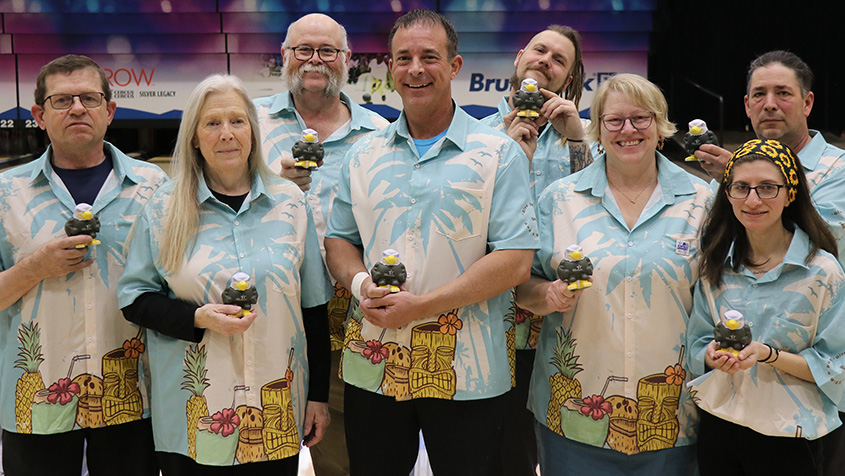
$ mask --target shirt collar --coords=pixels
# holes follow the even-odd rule
[[[363,129],[374,130],[378,129],[365,109],[356,103],[345,93],[341,92],[340,99],[350,111],[350,130],[356,130]],[[304,123],[295,108],[295,105],[290,91],[285,91],[287,92],[275,95],[272,103],[269,108],[269,114],[274,115],[285,113],[294,115],[303,125]]]
[[[671,163],[668,159],[659,152],[656,152],[658,171],[657,178],[666,202],[670,204],[675,203],[675,197],[684,195],[695,194],[696,190],[687,172]],[[601,154],[593,163],[581,171],[574,190],[581,193],[590,190],[594,197],[603,197],[608,185],[606,173],[606,154]]]
[[[124,179],[128,179],[134,183],[139,183],[139,179],[132,168],[127,162],[128,157],[109,142],[104,141],[104,149],[108,151],[112,160],[112,168],[119,183],[123,183]],[[50,145],[44,153],[37,160],[30,176],[30,183],[37,181],[41,175],[49,181],[52,176],[52,166],[50,158],[52,157],[52,145]]]
[[[262,196],[266,196],[271,199],[273,198],[267,191],[264,182],[257,173],[254,174],[249,194],[244,202],[252,202]],[[203,203],[210,199],[214,198],[216,200],[206,182],[203,172],[200,172],[200,176],[198,182],[197,196],[199,203]]]
[[[788,248],[787,252],[783,258],[782,265],[795,265],[809,270],[809,266],[804,262],[811,248],[808,235],[804,231],[795,226],[793,233],[793,237]],[[726,262],[735,267],[742,263],[734,263],[734,244],[732,243],[728,251],[726,258]]]
[[[802,165],[806,171],[810,171],[815,170],[823,154],[827,144],[821,133],[815,130],[809,130],[809,132],[812,137],[810,142],[798,152],[798,157]]]
[[[443,143],[440,147],[441,151],[447,140],[463,151],[466,147],[467,137],[471,123],[474,119],[456,104],[453,99],[454,113]],[[392,139],[396,141],[397,137],[401,137],[408,142],[412,141],[408,127],[406,117],[403,110],[397,120],[389,126]]]

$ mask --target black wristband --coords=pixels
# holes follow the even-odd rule
[[[767,363],[772,364],[778,360],[779,356],[779,350],[775,348],[773,348],[775,353],[775,359],[770,362]]]
[[[766,345],[769,349],[769,353],[766,358],[762,359],[758,359],[758,362],[766,363],[766,360],[767,362],[769,358],[771,358],[774,348],[768,345],[769,344],[763,344]]]

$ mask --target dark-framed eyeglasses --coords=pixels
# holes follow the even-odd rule
[[[51,95],[45,98],[45,105],[48,100],[54,110],[65,110],[71,108],[74,102],[74,98],[79,98],[82,105],[87,109],[100,107],[105,96],[105,94],[101,92],[85,92],[87,93],[75,94],[57,94]]]
[[[745,184],[735,183],[727,186],[727,193],[730,198],[737,199],[746,199],[753,189],[761,200],[775,199],[779,194],[779,190],[787,185],[777,184],[761,184],[754,187]]]
[[[291,48],[296,59],[300,61],[307,61],[311,59],[316,51],[317,54],[320,59],[325,62],[332,62],[336,60],[340,52],[344,51],[344,50],[331,47],[322,47],[317,49],[307,46],[297,46]]]
[[[630,121],[632,127],[638,130],[643,130],[649,128],[653,122],[654,112],[650,111],[643,111],[629,117],[625,117],[614,114],[604,114],[599,117],[608,132],[617,132],[623,129],[626,121]]]

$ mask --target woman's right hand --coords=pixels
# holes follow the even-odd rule
[[[241,307],[236,305],[218,304],[209,303],[202,306],[195,311],[194,320],[194,327],[208,329],[214,332],[227,336],[231,336],[245,332],[252,324],[258,315],[254,312],[241,318],[233,316],[241,311]]]

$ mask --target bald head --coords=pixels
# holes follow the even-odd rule
[[[282,45],[283,49],[297,45],[304,34],[312,32],[318,32],[332,37],[341,45],[340,48],[344,50],[348,50],[348,40],[345,28],[330,17],[324,14],[318,13],[313,13],[304,16],[289,25],[285,39]]]

